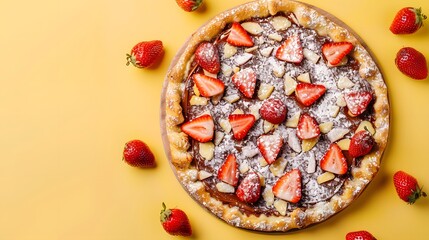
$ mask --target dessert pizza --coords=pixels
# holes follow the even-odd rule
[[[280,0],[261,0],[247,3],[220,14],[196,31],[175,58],[167,74],[162,102],[162,117],[165,145],[174,172],[186,191],[198,202],[219,218],[237,227],[262,231],[286,231],[303,228],[325,220],[345,208],[360,195],[378,171],[382,154],[387,144],[389,121],[389,107],[386,86],[377,65],[360,40],[343,24],[316,8],[296,1]]]

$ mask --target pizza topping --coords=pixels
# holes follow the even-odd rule
[[[360,131],[355,133],[351,139],[351,141],[349,147],[349,155],[352,157],[358,157],[363,156],[369,153],[372,149],[375,143],[375,141],[372,135],[369,131],[363,130]]]
[[[201,74],[194,74],[193,77],[194,82],[197,87],[200,94],[204,97],[210,97],[223,93],[225,87],[224,83],[220,80],[216,78],[211,77]]]
[[[300,116],[297,128],[297,136],[301,139],[312,139],[319,136],[320,134],[320,130],[319,125],[315,119],[307,113],[304,113],[300,115]]]
[[[367,108],[369,104],[372,100],[372,95],[370,92],[364,91],[362,92],[352,92],[345,95],[345,99],[349,113],[352,116],[357,116],[363,113]]]
[[[241,70],[232,76],[232,81],[234,84],[243,95],[248,98],[252,98],[255,91],[256,83],[256,75],[252,68],[247,68],[242,70]]]
[[[181,126],[181,130],[187,134],[194,139],[200,142],[207,142],[212,140],[214,133],[214,124],[212,116],[208,114],[198,117],[193,119],[185,123]]]
[[[292,203],[296,203],[300,200],[302,195],[301,191],[301,172],[297,169],[293,169],[282,176],[275,184],[272,189],[274,195],[279,198],[287,201]]]
[[[233,134],[235,139],[238,140],[243,140],[246,136],[250,129],[251,129],[255,122],[255,117],[251,114],[231,114],[229,117],[229,122],[232,128]]]
[[[244,202],[250,203],[254,203],[255,202],[260,198],[261,192],[261,186],[260,179],[257,173],[253,172],[249,172],[245,177],[240,183],[237,189],[236,194],[239,199]]]
[[[347,161],[340,148],[336,143],[332,143],[327,151],[323,157],[320,161],[320,165],[321,169],[332,173],[341,175],[346,173],[348,169],[347,162]]]
[[[286,118],[287,110],[286,106],[280,99],[276,98],[272,98],[267,100],[265,100],[260,109],[260,114],[262,118],[273,124],[278,124],[282,123],[285,119]]]
[[[238,165],[237,160],[234,154],[229,154],[224,162],[219,169],[217,177],[224,182],[232,186],[236,186],[238,183],[239,174],[238,169]]]
[[[352,43],[348,42],[330,42],[332,43],[327,43],[322,46],[322,52],[325,58],[327,59],[328,63],[334,66],[340,64],[344,57],[352,51],[354,47]]]
[[[309,106],[311,105],[319,99],[326,91],[326,87],[322,85],[307,83],[300,83],[296,85],[295,93],[298,101],[304,105],[305,106]]]
[[[276,53],[276,57],[281,60],[293,63],[300,63],[303,59],[304,58],[303,54],[303,50],[302,46],[301,41],[298,35],[292,35],[284,41],[284,42],[278,49]]]
[[[199,65],[205,70],[211,73],[216,74],[220,71],[220,59],[219,54],[217,49],[212,43],[208,42],[202,42],[197,48],[195,54],[195,60],[197,63]]]
[[[252,39],[246,31],[241,25],[240,23],[236,22],[234,22],[231,27],[230,32],[226,41],[230,44],[234,46],[240,47],[244,46],[245,47],[252,47],[254,44]]]
[[[257,140],[257,145],[263,157],[268,164],[270,164],[276,161],[278,155],[283,145],[283,140],[280,136],[276,135],[261,135]]]

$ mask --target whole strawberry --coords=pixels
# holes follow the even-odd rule
[[[351,232],[347,233],[345,239],[348,240],[375,240],[374,236],[370,233],[366,231],[362,230],[363,231],[359,231]]]
[[[395,34],[408,34],[416,32],[423,24],[423,19],[424,21],[427,17],[422,13],[421,8],[405,7],[400,10],[396,15],[390,27],[390,31]]]
[[[191,12],[197,10],[200,6],[202,4],[203,0],[176,0],[177,4],[184,10],[188,12]]]
[[[155,158],[153,154],[149,148],[147,144],[140,140],[133,140],[126,143],[123,152],[123,160],[130,165],[135,167],[146,168],[154,167],[156,165],[155,162]]]
[[[137,44],[133,47],[130,54],[126,54],[127,64],[126,62],[127,67],[130,63],[136,67],[140,68],[144,68],[152,66],[156,61],[162,57],[164,53],[163,44],[160,40],[154,40],[152,41],[144,41]]]
[[[420,188],[416,179],[412,176],[402,171],[399,171],[394,174],[393,179],[395,188],[398,195],[402,200],[410,204],[414,204],[416,200],[423,196],[423,198],[427,196],[425,192],[422,191],[422,188]]]
[[[428,71],[427,64],[425,57],[422,53],[413,48],[409,47],[405,47],[400,49],[397,54],[395,59],[395,63],[398,69],[404,74],[414,79],[421,80],[426,79],[428,75]]]
[[[372,134],[365,130],[363,130],[354,134],[351,139],[349,149],[349,155],[354,158],[363,156],[369,153],[372,149],[375,144],[375,141],[372,135]]]
[[[163,202],[162,205],[163,209],[161,211],[160,216],[160,220],[163,227],[166,232],[172,235],[177,236],[190,236],[192,235],[192,231],[190,223],[187,216],[185,212],[179,209],[173,208],[175,209],[167,209],[165,204]]]

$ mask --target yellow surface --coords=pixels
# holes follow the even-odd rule
[[[335,0],[325,1],[309,0],[305,1],[331,13],[349,25],[365,40],[377,57],[389,88],[392,121],[390,143],[384,157],[381,171],[360,198],[348,208],[326,222],[306,230],[285,235],[269,235],[237,229],[222,222],[203,209],[189,197],[176,180],[166,160],[160,135],[159,116],[160,95],[165,73],[174,55],[190,34],[218,13],[244,2],[240,0],[217,1],[206,0],[202,11],[187,13],[178,8],[174,0],[74,1],[41,0],[37,1],[0,1],[0,80],[0,144],[1,148],[0,173],[0,239],[33,239],[37,240],[66,239],[180,239],[166,234],[159,223],[159,213],[163,200],[169,207],[179,207],[187,212],[194,230],[193,239],[342,239],[348,231],[366,229],[380,239],[427,239],[427,223],[429,219],[429,199],[422,200],[412,207],[397,198],[391,179],[394,172],[400,169],[414,174],[422,185],[429,186],[429,159],[427,155],[429,128],[427,124],[429,117],[429,80],[416,81],[403,76],[394,65],[395,54],[403,46],[413,46],[429,57],[429,19],[419,32],[408,36],[394,36],[388,29],[393,16],[405,3],[399,0],[385,1],[345,1]],[[136,42],[159,39],[164,42],[166,53],[161,64],[155,69],[143,70],[125,66],[125,55]],[[145,140],[156,154],[158,166],[154,169],[142,170],[130,167],[120,160],[124,143],[135,138]],[[421,6],[429,15],[429,0],[406,1],[408,6]]]

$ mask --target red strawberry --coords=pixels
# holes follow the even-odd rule
[[[395,63],[398,69],[404,74],[414,79],[421,80],[427,78],[428,74],[428,69],[426,60],[424,55],[420,52],[413,48],[409,47],[406,47],[399,50],[397,54],[395,59]]]
[[[200,6],[202,4],[203,0],[176,0],[176,2],[180,8],[181,7],[184,10],[188,12],[191,12],[197,10]]]
[[[212,140],[214,133],[214,124],[212,116],[208,114],[198,117],[193,119],[185,123],[181,126],[181,130],[187,134],[194,139],[200,142],[207,142]]]
[[[253,203],[257,201],[260,197],[261,193],[261,186],[260,179],[257,173],[253,172],[249,172],[243,180],[242,180],[237,189],[236,192],[237,197],[242,201],[248,203]]]
[[[303,59],[304,58],[302,45],[300,39],[298,35],[293,35],[289,37],[288,37],[281,46],[277,49],[276,54],[275,56],[279,59],[285,61],[293,63],[300,63]]]
[[[257,140],[257,144],[258,148],[260,151],[266,162],[269,164],[273,163],[277,158],[278,155],[283,145],[283,140],[280,136],[276,135],[261,135]]]
[[[224,182],[229,184],[235,187],[238,183],[239,174],[238,169],[238,164],[236,158],[234,154],[229,154],[226,159],[224,163],[223,163],[218,171],[218,179],[222,180]]]
[[[231,27],[230,32],[226,40],[228,43],[234,46],[240,47],[242,46],[247,47],[251,47],[255,44],[254,43],[252,39],[245,29],[242,27],[240,23],[236,22],[234,22]]]
[[[273,98],[266,100],[262,105],[259,111],[260,114],[263,119],[273,124],[279,124],[285,120],[287,112],[287,108],[286,106],[280,99],[276,98]]]
[[[286,173],[279,179],[277,181],[273,187],[272,190],[274,195],[277,197],[290,202],[295,203],[299,202],[301,198],[302,195],[301,190],[302,192],[301,185],[301,173],[298,169],[294,169]]]
[[[322,170],[330,172],[341,175],[346,173],[348,169],[347,160],[343,154],[341,149],[336,143],[332,143],[327,151],[323,157],[320,161],[320,166]]]
[[[236,73],[232,76],[232,81],[234,84],[240,91],[244,96],[248,98],[252,98],[253,95],[255,90],[256,84],[256,75],[252,68],[248,68],[240,71]]]
[[[319,136],[320,134],[320,130],[318,122],[312,117],[307,113],[303,113],[300,117],[298,122],[297,131],[297,135],[300,139],[304,140],[305,139],[311,139]]]
[[[165,231],[171,235],[178,236],[190,236],[192,235],[192,231],[190,223],[188,218],[185,212],[179,209],[175,208],[171,209],[167,209],[165,204],[163,202],[162,205],[163,209],[161,211],[160,216],[160,220],[163,227]]]
[[[195,52],[195,60],[199,66],[200,66],[205,70],[211,73],[216,74],[220,71],[220,60],[219,53],[215,45],[209,42],[202,42],[197,48]]]
[[[392,33],[397,34],[408,34],[416,32],[423,24],[423,19],[424,21],[427,17],[422,13],[421,8],[406,7],[399,10],[389,28]]]
[[[357,231],[353,232],[350,232],[346,234],[346,240],[376,240],[371,233],[370,233],[366,231]]]
[[[354,47],[352,43],[348,42],[331,42],[329,43],[325,43],[322,47],[322,52],[325,58],[327,59],[328,63],[334,66],[340,63],[343,58],[352,51],[353,47]]]
[[[147,168],[156,166],[155,165],[155,158],[153,154],[147,144],[140,140],[133,140],[126,143],[123,152],[123,160],[130,165],[136,167]]]
[[[220,80],[216,78],[210,77],[203,74],[202,74],[197,73],[193,75],[194,84],[195,83],[201,95],[205,97],[210,97],[216,95],[217,95],[223,92],[225,87],[224,83]]]
[[[352,138],[351,139],[349,147],[349,155],[354,158],[366,155],[367,154],[371,151],[375,143],[375,141],[371,133],[365,130],[363,130],[354,134]]]
[[[233,134],[235,139],[237,140],[241,140],[245,138],[248,132],[252,127],[254,124],[256,120],[254,115],[250,114],[231,114],[229,117],[229,122],[232,128]]]
[[[164,52],[163,46],[162,42],[158,40],[148,41],[141,42],[135,45],[132,49],[130,54],[126,54],[127,64],[126,62],[127,67],[130,63],[136,67],[140,68],[144,68],[152,66],[155,62],[163,56]]]
[[[307,83],[299,83],[296,87],[295,93],[298,101],[305,106],[309,106],[311,105],[321,97],[326,91],[326,87],[322,85]]]
[[[369,104],[372,100],[372,95],[370,92],[366,91],[361,91],[363,92],[352,92],[345,95],[345,99],[347,106],[349,115],[353,116],[357,116],[363,113],[367,108]]]
[[[416,200],[423,196],[423,198],[427,196],[425,192],[422,191],[422,188],[420,188],[416,179],[412,176],[402,171],[399,171],[394,174],[393,179],[395,188],[398,195],[402,200],[410,204],[415,204]]]

